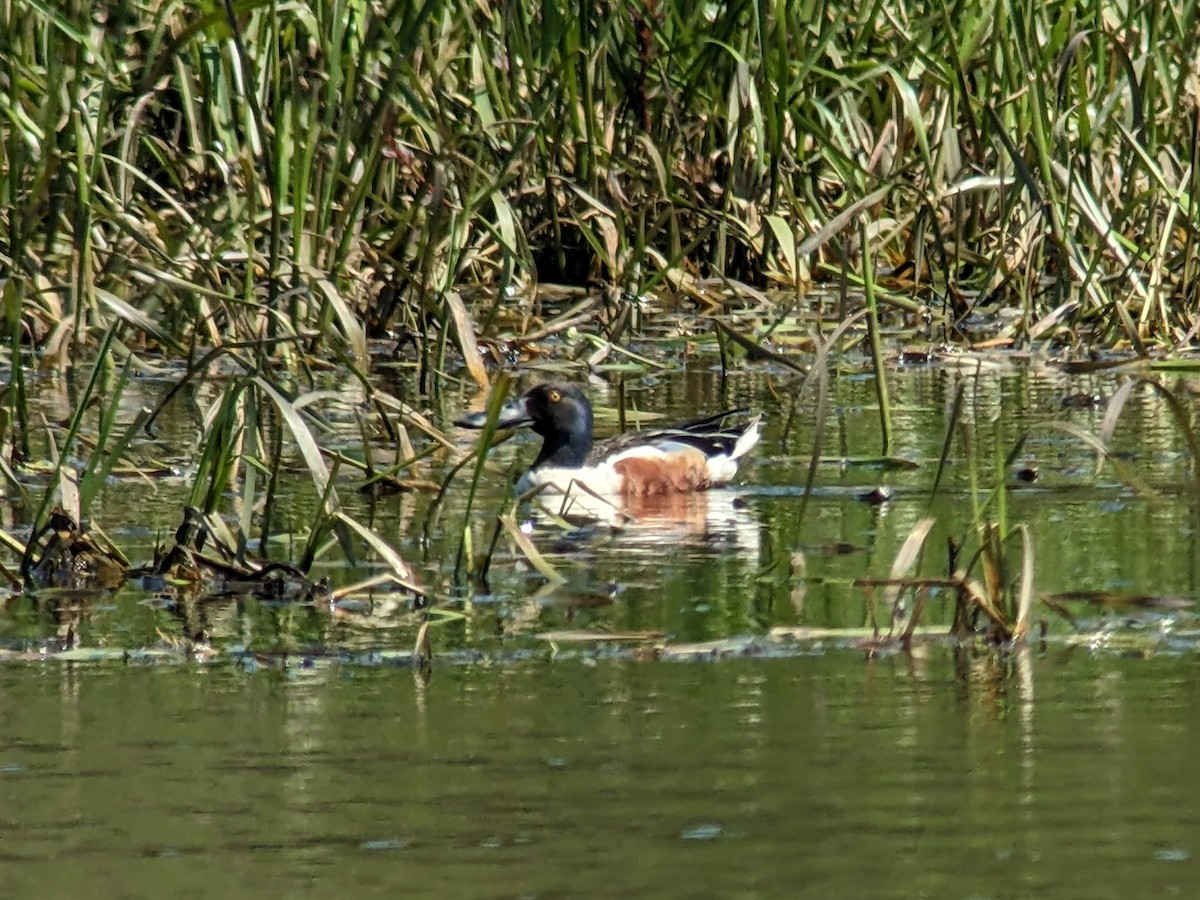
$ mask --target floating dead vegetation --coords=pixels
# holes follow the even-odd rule
[[[767,633],[693,642],[672,640],[663,632],[612,632],[564,629],[530,634],[528,641],[506,642],[504,646],[490,649],[451,647],[438,650],[431,635],[441,619],[418,624],[411,649],[390,647],[361,650],[346,646],[310,647],[303,649],[254,649],[220,646],[160,631],[158,644],[144,647],[71,647],[60,641],[41,641],[18,647],[0,646],[0,664],[35,663],[232,666],[248,670],[279,669],[315,674],[334,666],[363,667],[393,666],[413,669],[427,678],[433,669],[485,665],[522,665],[534,660],[564,662],[599,659],[630,663],[675,662],[718,664],[737,659],[787,659],[825,654],[855,653],[867,660],[894,657],[927,657],[939,651],[954,659],[963,650],[978,658],[1001,660],[1024,651],[1028,644],[999,647],[984,638],[958,638],[939,625],[916,627],[906,641],[880,634],[870,627],[773,626]],[[1193,654],[1200,651],[1200,629],[1152,620],[1144,627],[1111,621],[1066,632],[1039,632],[1032,644],[1039,653],[1059,648],[1102,655],[1135,656],[1148,659],[1161,655]]]
[[[1043,596],[1043,600],[1056,606],[1069,602],[1083,602],[1093,606],[1119,610],[1130,609],[1159,610],[1175,612],[1194,608],[1196,601],[1190,598],[1166,596],[1156,596],[1096,591],[1067,591]]]
[[[388,563],[391,571],[333,591],[326,577],[313,579],[296,565],[275,561],[250,560],[229,528],[219,517],[208,516],[189,506],[171,544],[159,547],[151,564],[134,567],[105,535],[77,522],[60,508],[53,511],[47,524],[26,544],[21,578],[3,569],[11,587],[42,598],[58,596],[65,590],[81,597],[102,596],[130,583],[150,592],[180,592],[209,598],[251,596],[265,603],[332,607],[348,597],[384,586],[403,591],[408,597],[427,602],[430,597],[409,566],[378,537],[350,522]]]
[[[34,534],[24,549],[21,565],[22,580],[15,580],[15,586],[27,585],[34,589],[104,590],[117,588],[124,579],[130,564],[122,553],[100,532],[80,523],[60,508],[54,508],[44,526]]]

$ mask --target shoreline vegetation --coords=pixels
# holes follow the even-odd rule
[[[620,304],[649,294],[707,310],[749,304],[771,319],[824,283],[873,294],[883,307],[932,317],[946,341],[961,340],[979,319],[1000,342],[1055,341],[1072,353],[1109,345],[1145,354],[1192,344],[1196,325],[1199,55],[1196,4],[864,3],[454,3],[108,2],[19,0],[2,6],[4,298],[9,334],[48,351],[89,343],[114,319],[171,356],[233,340],[304,336],[310,349],[330,350],[334,333],[361,358],[365,335],[405,335],[436,350],[440,370],[447,334],[474,369],[476,340],[517,315],[529,329],[538,284],[603,285]]]
[[[446,387],[464,373],[497,404],[511,362],[570,328],[583,339],[572,365],[594,368],[615,348],[645,367],[656,363],[621,347],[658,315],[719,343],[759,354],[797,380],[785,432],[804,388],[813,385],[817,424],[807,488],[820,458],[831,364],[850,335],[871,351],[885,461],[891,434],[880,325],[942,347],[1045,349],[1059,359],[1177,357],[1196,344],[1200,157],[1200,4],[1178,3],[780,3],[361,2],[108,2],[13,0],[0,6],[0,261],[10,379],[0,437],[5,482],[33,511],[30,541],[0,536],[23,559],[12,586],[71,581],[80,564],[124,579],[132,570],[112,543],[82,527],[91,502],[168,402],[220,370],[220,392],[202,412],[186,512],[173,546],[140,577],[270,582],[264,590],[328,599],[330,588],[305,577],[318,554],[365,546],[389,568],[384,579],[433,603],[485,571],[498,542],[509,539],[537,566],[539,553],[507,516],[471,510],[485,460],[439,431]],[[1005,479],[1026,437],[979,460],[959,387],[932,493],[958,440],[971,467],[970,553],[955,544],[939,588],[957,591],[956,635],[986,631],[1001,642],[1027,634],[1034,595],[1031,534],[1006,520]],[[373,483],[419,484],[424,460],[447,450],[455,457],[423,527],[428,530],[452,478],[471,475],[463,517],[453,573],[441,587],[423,591],[412,568],[382,539],[341,511],[337,471],[354,465]],[[33,456],[24,364],[30,355],[45,369],[90,368],[69,422],[49,435],[50,484],[38,498],[14,471]],[[249,566],[248,547],[267,551],[284,448],[308,471],[320,504],[295,565]],[[326,451],[315,368],[346,369],[365,387],[362,459]],[[187,366],[156,408],[121,414],[121,392],[134,372],[160,359]],[[374,387],[368,370],[380,339],[416,365],[412,397],[398,398]],[[887,602],[934,584],[914,574],[933,521],[920,521],[893,566]],[[1070,432],[1105,456],[1121,407],[1135,387],[1172,394],[1148,379],[1121,388],[1098,435]],[[1176,397],[1170,411],[1192,447],[1199,447],[1190,413]],[[386,473],[370,459],[380,435],[399,450]],[[798,320],[808,342],[773,349]],[[918,629],[919,599],[902,634]],[[415,643],[422,657],[430,618]]]

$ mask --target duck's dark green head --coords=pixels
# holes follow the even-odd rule
[[[527,426],[544,438],[544,444],[532,468],[544,465],[578,467],[584,464],[592,445],[593,418],[591,406],[585,394],[577,386],[557,383],[547,383],[534,386],[519,397],[501,408],[495,425],[501,428]],[[484,427],[488,413],[480,412],[461,418],[454,423],[459,426],[478,429]]]

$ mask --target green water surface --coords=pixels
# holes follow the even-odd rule
[[[815,487],[803,504],[814,419],[810,401],[789,421],[785,407],[799,383],[780,373],[706,369],[625,384],[634,406],[675,418],[740,404],[767,412],[765,437],[731,489],[715,493],[699,519],[566,532],[523,509],[524,530],[565,582],[551,589],[513,541],[500,537],[485,582],[470,574],[506,506],[505,485],[531,458],[536,444],[523,438],[496,450],[470,514],[463,479],[451,483],[439,506],[427,491],[370,499],[351,470],[337,476],[343,509],[393,544],[456,619],[437,619],[429,632],[433,671],[419,674],[407,662],[423,618],[406,592],[384,589],[341,605],[289,605],[230,595],[203,597],[132,584],[111,595],[10,595],[0,614],[0,881],[5,897],[211,897],[939,897],[956,898],[1200,896],[1200,832],[1191,800],[1197,780],[1200,521],[1186,442],[1159,394],[1135,390],[1114,433],[1120,471],[1078,436],[1103,429],[1105,409],[1064,407],[1063,397],[1082,391],[1114,395],[1120,377],[1073,379],[1029,365],[965,373],[950,367],[895,371],[896,455],[918,464],[912,469],[883,468],[870,379],[837,377]],[[943,639],[869,655],[854,635],[889,622],[890,606],[855,579],[885,577],[911,529],[927,515],[936,519],[919,572],[944,575],[947,539],[971,542],[971,459],[956,441],[936,498],[930,494],[955,394],[961,384],[980,494],[1007,482],[1007,522],[1028,527],[1039,597],[1078,590],[1150,599],[1124,605],[1068,599],[1035,607],[1039,638],[1023,651],[957,648]],[[179,409],[145,451],[180,466],[178,478],[115,479],[91,513],[137,562],[177,526],[197,424]],[[274,558],[293,559],[316,503],[300,472],[282,497]],[[365,551],[352,564],[332,551],[315,570],[342,586],[378,571]],[[359,436],[350,387],[344,412],[324,445],[352,449]],[[952,596],[933,590],[921,622],[943,628],[952,618]],[[409,476],[440,482],[452,461],[436,454]],[[830,637],[800,642],[778,637],[790,628],[836,629]],[[19,534],[28,509],[0,504],[6,529]],[[464,394],[429,414],[444,425],[470,400]],[[590,386],[599,406],[614,402],[612,381]],[[882,484],[894,493],[882,507],[860,497]],[[1176,378],[1164,384],[1190,404],[1191,382]],[[998,475],[995,466],[1024,435],[1019,456]],[[1037,467],[1037,482],[1017,481],[1020,467]]]
[[[402,668],[327,666],[289,672],[175,667],[10,667],[0,670],[0,852],[7,896],[212,897],[433,896],[456,897],[1080,897],[1195,896],[1200,887],[1200,828],[1190,799],[1199,780],[1200,699],[1194,658],[1135,659],[1034,651],[1007,674],[976,660],[959,673],[949,652],[873,662],[844,653],[716,665],[611,661],[465,667],[438,673],[427,685]]]

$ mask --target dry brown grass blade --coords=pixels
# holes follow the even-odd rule
[[[650,631],[602,632],[592,632],[584,630],[565,629],[538,633],[536,639],[554,643],[637,642],[642,643],[663,641],[666,636],[665,632]]]
[[[399,414],[405,423],[413,426],[419,431],[448,450],[456,450],[458,446],[457,442],[432,424],[428,418],[409,405],[389,394],[377,393],[372,397],[377,407],[393,411]]]
[[[899,579],[909,576],[920,557],[927,539],[936,520],[930,516],[917,522],[913,527],[894,559],[890,574],[891,579]],[[924,605],[924,592],[918,589],[914,596],[912,609],[902,635],[902,640],[909,641],[918,622]],[[885,589],[885,599],[892,612],[892,622],[895,623],[895,613],[899,605],[902,589],[897,585],[892,585]]]
[[[564,584],[567,580],[545,559],[527,535],[523,533],[513,514],[509,514],[499,517],[505,529],[534,568],[548,580]]]
[[[1111,443],[1121,412],[1138,382],[1132,379],[1124,382],[1110,397],[1099,432],[1099,440],[1106,447]]]
[[[361,537],[392,569],[395,577],[401,583],[407,586],[417,584],[416,574],[409,564],[392,548],[376,534],[343,513],[339,512],[332,517],[342,522]]]
[[[816,641],[843,640],[856,642],[875,641],[875,636],[870,628],[860,627],[837,628],[831,627],[796,626],[773,626],[767,634],[773,640],[804,641]],[[914,629],[912,637],[943,638],[947,635],[943,626],[927,626]]]
[[[545,323],[541,328],[523,335],[510,335],[503,339],[520,344],[534,343],[556,335],[570,328],[585,324],[595,318],[595,308],[602,298],[599,294],[591,294],[570,309]]]
[[[25,542],[18,539],[5,530],[0,529],[0,547],[5,547],[12,552],[19,554],[24,552],[25,546]]]
[[[991,604],[999,608],[998,601],[1002,596],[1004,586],[1003,559],[1002,545],[998,535],[998,527],[994,521],[986,521],[980,534],[980,546],[976,554],[976,559],[982,572],[983,592]]]
[[[424,669],[430,667],[432,660],[432,649],[429,637],[430,621],[425,621],[421,626],[415,639],[412,654],[412,660],[415,668]]]
[[[365,594],[377,587],[385,585],[398,585],[408,589],[409,585],[398,581],[392,573],[382,573],[342,587],[330,592],[329,601],[334,602],[361,594]]]
[[[884,187],[876,190],[850,205],[829,219],[826,224],[808,236],[796,250],[797,259],[802,259],[820,248],[830,240],[843,232],[849,224],[862,212],[882,201],[890,193],[890,188]]]
[[[463,358],[469,372],[481,389],[489,389],[490,381],[478,347],[474,323],[460,295],[455,291],[449,291],[446,296],[446,304],[451,313]]]
[[[12,589],[19,590],[23,587],[23,583],[21,579],[0,562],[0,578],[6,580]],[[24,548],[19,552],[24,552]]]
[[[927,517],[917,522],[910,531],[904,543],[894,558],[890,573],[890,579],[897,580],[907,577],[916,563],[923,548],[924,543],[936,521],[933,517]],[[894,605],[901,591],[898,585],[888,586],[885,597],[889,605]]]
[[[1097,454],[1097,463],[1094,475],[1098,475],[1107,461],[1123,482],[1141,496],[1152,499],[1157,498],[1160,494],[1137,474],[1132,467],[1121,460],[1109,454],[1108,445],[1098,436],[1068,422],[1049,422],[1048,427],[1060,431],[1079,440],[1095,450]]]
[[[957,586],[966,596],[970,603],[975,606],[1007,637],[1010,630],[1010,624],[1002,613],[988,597],[984,588],[979,582],[974,580],[958,579]]]
[[[574,511],[573,507],[577,505],[586,511],[588,507],[585,501],[579,499],[574,495],[577,491],[589,496],[601,504],[601,509],[608,513],[619,513],[620,509],[613,498],[604,496],[592,488],[583,481],[572,479],[568,490],[563,496],[557,512],[557,517],[562,520],[566,520]],[[527,495],[530,499],[542,490],[541,488],[536,488]]]
[[[74,470],[68,466],[64,466],[60,469],[58,483],[58,491],[60,495],[61,507],[77,522],[81,520],[81,501],[78,480]]]
[[[1023,640],[1028,633],[1034,595],[1034,550],[1031,535],[1027,526],[1023,523],[1017,526],[1022,538],[1022,564],[1020,585],[1018,593],[1017,614],[1016,621],[1012,631],[1012,640],[1017,641]]]

